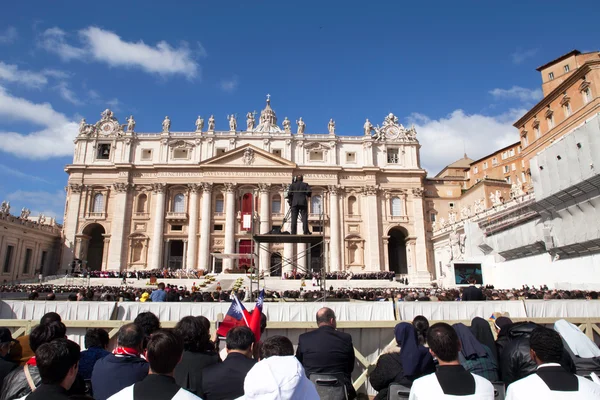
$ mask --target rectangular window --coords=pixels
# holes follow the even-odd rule
[[[281,149],[273,149],[272,152],[272,154],[277,156],[280,157],[281,157],[282,154]]]
[[[512,163],[511,167],[514,172],[516,169],[516,164],[514,163]]]
[[[549,131],[551,129],[553,129],[554,125],[554,120],[553,115],[547,118],[548,127]]]
[[[492,165],[495,166],[498,164],[497,158],[495,156],[492,160]]]
[[[554,78],[554,73],[552,72],[551,71],[548,75],[549,80],[553,80]]]
[[[521,180],[522,182],[526,182],[526,176],[525,172],[521,172]]]
[[[564,66],[564,72],[567,73],[570,71],[570,68],[568,64]]]
[[[515,150],[513,149],[512,148],[509,152],[509,156],[511,157],[515,155]]]
[[[355,163],[356,161],[356,153],[354,152],[347,152],[346,155],[346,162],[349,163]]]
[[[276,198],[272,200],[272,213],[275,214],[281,213],[281,202],[280,198]]]
[[[150,161],[152,158],[152,150],[150,149],[142,149],[141,154],[141,159],[145,161]]]
[[[216,231],[223,231],[223,225],[221,224],[216,224],[213,226],[213,230]]]
[[[28,248],[26,251],[24,263],[23,268],[23,274],[28,274],[29,272],[32,255],[33,250]]]
[[[433,222],[431,223],[436,222],[436,213],[430,213],[430,221]]]
[[[503,171],[504,173],[508,173],[509,171],[509,167],[510,166],[507,165],[503,166]]]
[[[387,151],[387,163],[390,164],[398,164],[399,162],[399,156],[398,149],[396,148],[388,148]]]
[[[173,152],[173,159],[188,159],[189,155],[189,150],[185,148],[181,149],[182,148],[178,149],[174,149]]]
[[[217,148],[216,151],[216,156],[219,156],[225,154],[226,150],[225,148]]]
[[[486,170],[488,168],[488,164],[489,163],[485,162],[483,164],[483,170]]]
[[[523,146],[526,147],[528,146],[528,140],[527,136],[524,136],[522,142]]]
[[[478,172],[478,168],[476,165],[474,168],[474,174],[478,174],[479,170]]]
[[[314,150],[309,153],[309,160],[312,161],[323,161],[324,159],[324,152],[321,150]]]
[[[215,212],[218,213],[223,213],[224,211],[224,200],[221,198],[220,198],[216,200],[215,207]]]
[[[525,159],[521,160],[521,165],[524,169],[525,165],[525,160],[523,160]]]
[[[583,93],[582,91],[584,98],[584,104],[586,104],[590,102],[592,99],[591,90],[588,86],[588,88],[584,89]]]
[[[181,225],[171,225],[171,231],[183,231],[183,226]]]
[[[570,103],[567,102],[563,107],[564,109],[565,117],[569,117],[571,114],[571,108]]]
[[[110,153],[111,145],[106,143],[102,144],[98,144],[97,149],[97,154],[96,158],[100,160],[106,160],[110,159]]]
[[[322,227],[318,225],[313,225],[312,228],[312,232],[317,232],[321,233],[322,231]]]
[[[534,128],[534,130],[535,138],[538,139],[541,135],[541,131],[539,127],[539,125]]]
[[[40,264],[40,274],[42,274],[44,270],[46,262],[47,256],[47,251],[43,251],[42,254]]]
[[[505,178],[507,183],[511,183],[511,178],[512,177],[508,176]]]
[[[5,258],[3,268],[3,272],[5,273],[9,273],[10,271],[11,264],[12,260],[12,255],[14,250],[14,246],[10,245],[8,246],[7,246]]]

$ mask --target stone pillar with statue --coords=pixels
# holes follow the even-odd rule
[[[236,184],[232,183],[226,183],[225,186],[226,195],[225,204],[226,210],[225,233],[224,254],[231,254],[235,253],[235,234],[236,210],[235,202]],[[225,258],[223,264],[223,269],[232,269],[234,266],[234,260],[230,258]]]
[[[261,234],[267,234],[270,230],[270,191],[271,185],[266,183],[259,183],[260,205],[260,225],[259,229]],[[270,274],[270,244],[266,243],[261,243],[257,246],[260,246],[259,251],[259,274],[263,272],[266,276]]]
[[[211,270],[210,244],[211,232],[212,204],[212,183],[201,183],[202,191],[202,204],[200,232],[200,245],[199,264],[199,268],[208,272]]]
[[[113,199],[113,211],[111,215],[111,234],[110,247],[108,253],[108,270],[119,271],[127,268],[127,262],[123,263],[123,248],[126,241],[124,235],[125,234],[124,227],[127,213],[128,193],[132,185],[128,183],[114,183],[113,188],[115,195]]]
[[[189,184],[188,186],[190,190],[189,207],[189,220],[188,229],[187,250],[184,254],[186,261],[185,262],[187,269],[197,269],[197,250],[198,238],[197,234],[198,218],[198,192],[203,188],[198,184]]]
[[[431,284],[431,276],[429,272],[426,242],[426,236],[423,198],[424,194],[424,189],[420,187],[412,189],[413,216],[414,220],[413,224],[415,237],[413,255],[414,265],[412,269],[412,275],[409,270],[409,280],[411,284],[427,286]],[[412,247],[407,244],[407,249]]]
[[[151,240],[151,246],[150,269],[162,269],[164,266],[161,257],[164,245],[163,236],[165,213],[165,197],[166,185],[163,183],[156,183],[152,185],[153,189],[154,214],[153,219],[154,222]]]

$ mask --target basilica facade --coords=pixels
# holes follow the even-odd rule
[[[418,142],[415,129],[403,127],[392,113],[385,116],[381,125],[374,126],[367,120],[359,136],[336,135],[334,120],[329,120],[326,134],[309,134],[302,118],[296,119],[294,133],[287,117],[280,124],[268,98],[257,122],[253,113],[246,114],[245,127],[240,127],[234,114],[223,121],[198,117],[193,131],[171,132],[171,120],[165,116],[160,133],[143,133],[136,130],[133,115],[121,123],[110,110],[103,111],[99,121],[91,125],[82,120],[76,140],[73,162],[64,168],[69,175],[63,233],[64,239],[61,268],[66,268],[76,259],[89,270],[136,270],[160,268],[202,269],[209,272],[234,271],[254,265],[267,274],[278,275],[297,270],[319,270],[323,261],[327,271],[392,271],[408,276],[412,282],[430,283],[428,264],[423,196],[426,171],[420,167]],[[286,191],[294,176],[300,173],[313,188],[309,208],[309,229],[324,240],[318,244],[292,243],[261,244],[258,252],[252,234],[269,232],[273,228],[289,229],[289,221],[283,222],[287,211]]]

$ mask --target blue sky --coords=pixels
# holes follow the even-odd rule
[[[0,19],[0,199],[10,199],[14,214],[24,206],[62,219],[66,176],[62,168],[72,160],[72,139],[81,116],[94,123],[103,109],[110,107],[121,121],[133,113],[139,132],[158,132],[165,114],[171,117],[173,131],[193,130],[196,115],[215,115],[218,127],[227,127],[226,115],[262,109],[266,93],[272,94],[272,104],[281,121],[285,115],[294,120],[302,115],[309,133],[325,133],[328,119],[334,117],[339,135],[361,135],[365,117],[378,124],[389,111],[395,113],[405,125],[415,123],[421,145],[422,165],[432,174],[463,155],[463,145],[471,158],[477,158],[519,139],[511,124],[541,98],[540,75],[534,68],[575,48],[584,51],[597,50],[600,29],[584,11],[598,9],[595,1],[580,1],[572,5],[556,1],[523,1],[497,5],[490,2],[318,1],[194,1],[150,2],[146,1],[54,2],[40,1],[5,2]]]

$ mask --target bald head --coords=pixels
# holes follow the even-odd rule
[[[324,307],[320,309],[319,309],[316,315],[316,320],[319,327],[322,326],[331,326],[335,328],[336,326],[336,317],[334,311],[329,308],[325,307]]]

